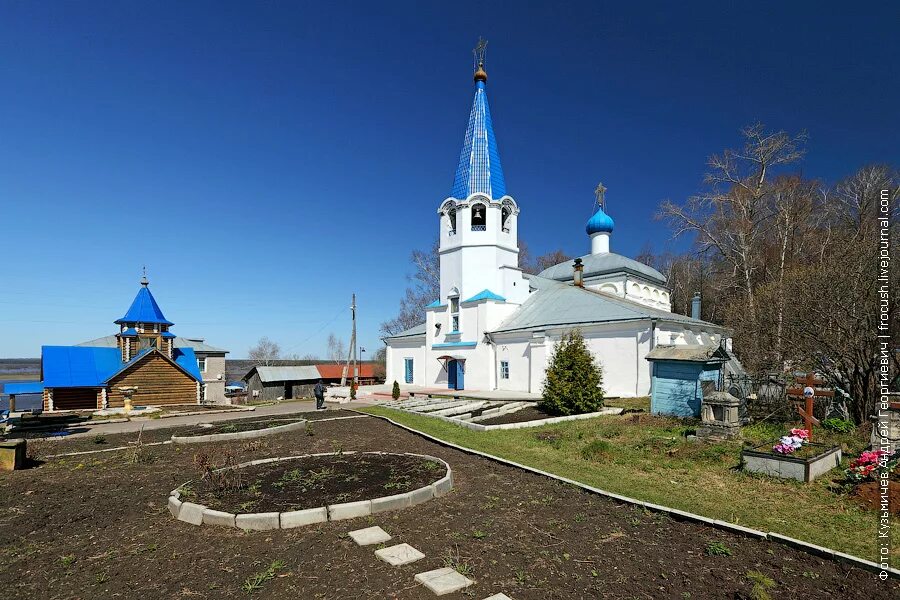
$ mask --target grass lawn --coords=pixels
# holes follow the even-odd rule
[[[525,429],[476,432],[442,420],[372,406],[364,412],[389,417],[395,421],[447,441],[538,468],[612,492],[765,531],[771,531],[848,553],[868,560],[877,561],[875,540],[879,513],[861,507],[833,480],[842,478],[839,470],[810,484],[748,474],[738,469],[742,442],[705,443],[687,440],[684,433],[694,427],[688,422],[645,414],[608,416]],[[815,442],[843,444],[846,452],[857,453],[867,445],[862,435],[833,435],[819,428],[815,433]],[[744,438],[759,445],[786,433],[785,426],[761,423],[744,428]],[[892,564],[900,563],[900,524],[896,519],[893,525]]]

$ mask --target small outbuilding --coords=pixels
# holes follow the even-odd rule
[[[321,380],[327,385],[340,385],[343,375],[344,365],[336,364],[319,364],[315,365],[279,366],[255,366],[242,378],[246,385],[248,397],[251,401],[260,401],[287,400],[312,396],[312,391],[316,383]],[[367,363],[358,365],[357,379],[362,386],[377,382],[373,364]],[[353,371],[351,366],[347,373],[347,378],[352,377]]]
[[[730,358],[725,349],[720,346],[692,345],[659,345],[647,354],[646,359],[651,362],[651,413],[671,416],[700,418],[704,382],[708,382],[707,389],[719,390],[723,366]]]

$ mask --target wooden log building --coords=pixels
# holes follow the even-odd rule
[[[125,406],[122,388],[137,388],[131,401],[136,406],[199,404],[202,398],[203,380],[196,354],[191,347],[176,347],[174,334],[169,331],[174,324],[166,319],[150,291],[147,277],[142,277],[141,287],[126,314],[115,322],[119,327],[115,346],[42,346],[41,375],[43,387],[43,407],[45,411],[78,410],[93,410]]]

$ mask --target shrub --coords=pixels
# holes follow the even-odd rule
[[[391,395],[394,400],[398,400],[400,396],[400,388],[399,383],[395,380],[393,383],[392,391]]]
[[[582,334],[576,329],[564,335],[556,346],[547,368],[540,408],[549,413],[559,415],[569,415],[594,412],[603,406],[602,369],[595,361],[591,353],[586,346]]]
[[[840,418],[831,418],[823,421],[821,424],[824,429],[834,432],[844,434],[852,432],[855,428],[854,423]]]

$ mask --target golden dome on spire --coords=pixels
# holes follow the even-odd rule
[[[487,82],[487,74],[483,67],[483,63],[479,63],[476,71],[474,75],[474,80],[478,81]]]

